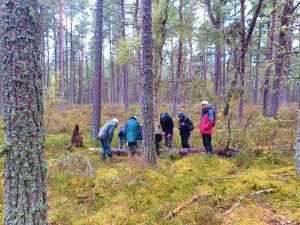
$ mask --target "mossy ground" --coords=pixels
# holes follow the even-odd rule
[[[231,158],[224,158],[216,156],[209,157],[205,154],[195,154],[184,158],[166,153],[159,157],[157,166],[153,168],[144,168],[139,159],[131,162],[125,157],[115,157],[112,165],[101,162],[99,152],[89,151],[89,147],[94,147],[99,144],[89,139],[89,131],[91,107],[71,107],[62,115],[58,113],[57,109],[46,110],[45,117],[45,124],[47,129],[46,140],[46,156],[49,167],[48,176],[49,220],[50,224],[69,225],[126,224],[203,224],[207,225],[220,224],[295,224],[300,223],[300,179],[296,175],[294,167],[294,151],[282,147],[292,146],[295,134],[296,116],[295,107],[281,110],[279,120],[268,120],[260,116],[258,108],[247,109],[244,123],[239,127],[232,121],[232,145],[237,145],[243,141],[244,145],[249,150],[241,152]],[[131,115],[138,112],[138,106],[131,107],[130,112],[126,114],[119,105],[104,105],[102,122],[115,116],[123,122]],[[84,148],[67,150],[63,147],[68,144],[73,127],[78,123],[84,135]],[[227,139],[227,121],[219,113],[214,138],[214,146],[223,146]],[[165,221],[164,217],[172,210],[197,194],[209,193],[212,195],[204,197],[189,205],[173,218]],[[79,174],[87,168],[84,160],[75,158],[66,163],[60,163],[56,159],[66,156],[76,154],[86,157],[91,163],[94,172],[89,176],[87,172]],[[182,110],[188,114],[197,126],[199,106],[190,108],[183,106]],[[200,136],[195,128],[190,141],[192,146],[201,146]],[[226,216],[221,215],[238,202],[241,196],[245,196],[238,207]],[[3,185],[0,185],[0,216],[3,216]],[[255,196],[249,196],[253,192],[272,188],[272,193],[265,193]],[[174,138],[175,145],[179,147],[180,139],[177,131]],[[245,132],[245,126],[247,118],[251,121]],[[256,146],[265,146],[259,150],[250,150]],[[116,134],[112,145],[117,146]],[[163,107],[159,111],[166,111]],[[279,148],[270,148],[271,145]]]

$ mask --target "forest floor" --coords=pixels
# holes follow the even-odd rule
[[[209,157],[204,153],[190,155],[182,158],[176,154],[165,153],[157,159],[157,166],[147,169],[142,166],[139,158],[132,162],[126,157],[114,157],[113,165],[100,161],[100,152],[88,150],[99,144],[89,139],[89,134],[91,106],[84,106],[68,108],[64,114],[60,114],[55,106],[49,104],[45,111],[46,141],[46,153],[48,172],[49,223],[62,225],[143,224],[203,224],[207,225],[220,224],[241,224],[245,225],[276,224],[300,224],[300,178],[296,174],[294,167],[294,152],[293,147],[296,134],[297,115],[296,106],[292,105],[289,109],[280,109],[279,120],[275,120],[263,118],[258,107],[247,108],[245,118],[241,126],[237,126],[234,121],[236,116],[232,114],[230,146],[239,146],[244,149],[231,158],[225,158],[218,156]],[[213,141],[214,147],[221,147],[226,145],[228,138],[228,121],[218,113]],[[123,113],[123,108],[118,105],[104,105],[102,122],[115,116],[123,123],[129,115],[138,113],[138,106],[131,107],[129,113]],[[73,128],[77,122],[84,136],[84,148],[66,150]],[[196,105],[192,107],[182,106],[181,110],[188,114],[197,128],[200,106]],[[198,194],[202,196],[184,207],[173,217],[165,219],[168,214]],[[192,147],[202,147],[200,136],[196,128],[192,135],[190,143]],[[3,185],[0,185],[0,216],[3,217]],[[177,130],[174,139],[175,147],[179,147],[180,140]],[[117,147],[117,139],[115,131],[113,146]],[[159,111],[166,111],[164,107]],[[0,165],[3,167],[3,158]]]

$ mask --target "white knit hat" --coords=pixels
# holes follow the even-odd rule
[[[113,120],[111,120],[118,124],[119,122],[117,118],[113,118]]]
[[[203,105],[208,105],[209,104],[208,101],[202,101],[201,103],[201,107]]]

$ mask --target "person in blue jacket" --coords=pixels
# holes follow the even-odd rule
[[[137,141],[139,140],[141,133],[141,127],[138,121],[136,116],[132,116],[134,117],[130,117],[126,122],[124,126],[123,135],[125,136],[128,143],[129,153],[131,158],[134,154],[135,154],[137,146]]]
[[[122,149],[123,147],[123,143],[126,141],[124,135],[123,136],[124,126],[121,126],[118,134],[119,148]]]

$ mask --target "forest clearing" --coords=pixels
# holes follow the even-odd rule
[[[208,225],[300,225],[300,41],[299,0],[127,0],[1,0],[0,15],[0,117],[0,163],[3,168],[0,189],[0,217],[4,225],[84,225],[149,224]]]
[[[295,133],[295,124],[294,119],[298,113],[294,104],[286,114],[286,109],[280,109],[279,120],[267,120],[261,116],[258,107],[248,108],[246,118],[253,114],[244,136],[243,131],[247,118],[240,129],[233,121],[232,128],[232,146],[240,146],[242,141],[244,146],[234,157],[228,158],[214,155],[210,157],[203,153],[192,154],[182,158],[177,154],[163,153],[157,160],[157,165],[153,168],[143,168],[140,158],[132,163],[127,156],[113,156],[113,164],[101,161],[101,152],[89,151],[89,149],[100,145],[89,138],[90,132],[91,106],[71,107],[66,109],[63,118],[57,107],[45,111],[46,132],[46,159],[48,167],[49,224],[80,224],[84,225],[107,224],[296,224],[300,223],[300,181],[296,174],[294,163],[294,148],[293,137]],[[138,106],[131,106],[129,112],[124,114],[121,105],[103,105],[103,122],[113,117],[119,117],[122,124],[130,116],[138,113]],[[217,147],[226,145],[228,136],[226,119],[219,114],[214,137],[213,145]],[[64,149],[69,143],[75,120],[79,125],[84,137],[84,148]],[[170,212],[196,195],[211,193],[188,205],[172,218],[163,220]],[[197,122],[200,105],[196,105],[191,108],[184,104],[181,109],[192,116],[191,119]],[[202,147],[200,135],[197,131],[192,134],[190,143],[192,147]],[[174,147],[180,147],[179,134],[176,129],[174,140]],[[84,159],[77,159],[76,156],[83,156],[88,159],[92,169],[90,174],[89,169]],[[269,193],[263,193],[252,196],[248,196],[263,190],[273,190]],[[239,205],[229,213],[224,215],[238,203],[241,197],[243,198]],[[115,135],[112,146],[117,148],[118,142]],[[67,155],[76,157],[70,160],[66,159]],[[163,107],[158,108],[164,112]]]

